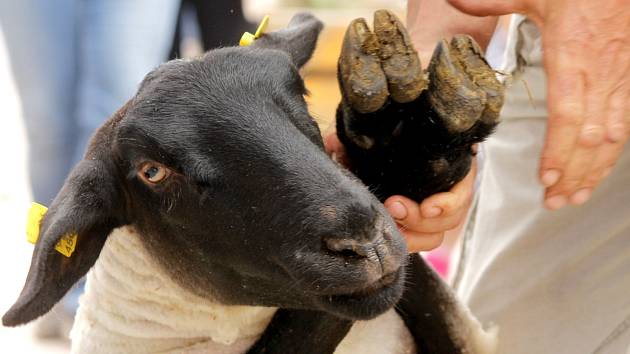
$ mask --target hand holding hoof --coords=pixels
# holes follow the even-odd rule
[[[448,191],[434,194],[419,203],[403,196],[391,196],[383,203],[396,222],[400,231],[405,238],[409,252],[429,251],[441,245],[447,231],[455,229],[464,221],[473,196],[473,186],[476,174],[476,164],[474,160],[471,169],[466,177],[455,185]]]
[[[441,41],[436,48],[427,73],[423,71],[416,52],[402,23],[390,11],[380,10],[374,14],[374,32],[370,31],[365,19],[354,20],[348,28],[339,60],[338,77],[343,99],[337,111],[337,135],[346,148],[346,156],[352,171],[368,185],[382,201],[393,195],[403,195],[417,201],[439,192],[445,192],[468,174],[473,154],[471,146],[487,137],[498,123],[500,110],[503,102],[503,88],[472,38],[458,35],[449,42]]]

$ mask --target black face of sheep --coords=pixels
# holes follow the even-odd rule
[[[95,134],[84,160],[76,166],[43,221],[26,284],[18,301],[2,320],[5,325],[23,324],[47,312],[94,263],[111,229],[130,224],[139,231],[147,248],[180,285],[199,295],[214,297],[227,304],[262,305],[323,310],[345,318],[361,319],[374,317],[394,305],[401,296],[406,249],[404,242],[382,205],[364,186],[325,155],[318,127],[308,113],[303,96],[306,92],[297,69],[311,56],[321,24],[309,15],[296,16],[289,28],[260,38],[253,47],[216,49],[198,60],[169,62],[147,75],[137,94]],[[78,232],[77,249],[69,259],[53,250],[56,242],[68,232]]]

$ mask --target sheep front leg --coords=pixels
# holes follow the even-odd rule
[[[284,354],[289,353],[312,354],[332,354],[337,346],[349,331],[352,326],[353,321],[339,318],[323,312],[306,310],[279,309],[261,337],[247,353],[252,354]]]
[[[496,352],[497,344],[497,330],[495,326],[485,330],[468,309],[459,303],[451,289],[424,261],[419,254],[409,254],[408,271],[406,280],[408,284],[402,298],[396,306],[397,311],[403,319],[414,339],[419,353],[424,354],[459,354],[463,353],[480,354],[491,354]]]
[[[427,71],[423,71],[416,52],[402,23],[392,13],[382,9],[374,14],[374,32],[362,18],[352,22],[346,31],[338,66],[338,79],[343,96],[337,111],[337,134],[346,150],[346,159],[349,167],[382,201],[393,195],[404,195],[419,202],[430,195],[448,190],[468,174],[474,154],[472,145],[482,141],[493,131],[499,121],[499,113],[503,103],[503,89],[474,40],[467,36],[455,36],[450,42],[442,41],[437,45]],[[409,257],[406,280],[408,285],[397,309],[416,341],[419,353],[455,354],[460,353],[493,353],[496,345],[495,333],[485,331],[467,309],[459,304],[451,290],[416,253]]]

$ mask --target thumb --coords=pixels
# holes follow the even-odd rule
[[[524,1],[520,0],[447,0],[448,3],[460,11],[475,16],[497,16],[504,15],[516,12],[522,12],[523,8],[519,5]]]
[[[338,162],[347,168],[350,167],[350,163],[346,155],[346,151],[344,146],[339,139],[335,131],[327,133],[323,138],[325,150],[328,155],[334,160]]]
[[[339,140],[335,131],[333,131],[328,133],[323,136],[323,140],[326,153],[330,155],[333,153],[337,153],[338,151],[343,150],[343,146]]]

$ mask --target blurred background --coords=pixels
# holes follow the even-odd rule
[[[334,121],[334,113],[340,98],[336,78],[336,63],[346,25],[354,18],[363,17],[370,19],[377,8],[389,8],[405,19],[406,2],[402,0],[222,0],[24,0],[20,1],[0,0],[0,167],[0,222],[2,234],[0,313],[4,313],[15,301],[26,277],[33,247],[25,240],[25,219],[31,200],[49,205],[72,165],[78,161],[92,132],[133,94],[143,76],[158,64],[171,58],[196,56],[213,47],[237,45],[243,31],[254,32],[260,19],[268,13],[271,17],[269,30],[285,26],[293,14],[302,10],[311,11],[326,24],[314,56],[302,72],[311,95],[307,98],[310,110],[325,133]],[[66,353],[70,349],[66,337],[79,288],[44,320],[17,329],[0,327],[1,352]],[[429,256],[442,274],[447,274],[450,241]]]

